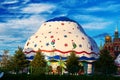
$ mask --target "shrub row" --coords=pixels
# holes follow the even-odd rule
[[[107,76],[103,75],[91,75],[93,76],[89,75],[78,75],[80,76],[74,75],[34,75],[20,74],[15,75],[17,74],[5,74],[0,80],[120,80],[120,77]]]

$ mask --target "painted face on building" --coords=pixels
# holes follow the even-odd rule
[[[51,19],[47,21],[42,24],[37,32],[28,39],[24,47],[24,52],[29,60],[32,60],[37,51],[40,49],[41,52],[45,55],[45,59],[47,60],[51,60],[49,59],[54,58],[56,60],[61,60],[59,59],[66,60],[70,53],[74,51],[77,57],[79,57],[79,60],[87,61],[91,61],[91,62],[95,60],[99,57],[98,52],[99,54],[99,50],[94,40],[85,33],[83,29],[77,22],[72,20],[65,17],[56,17],[58,18]]]

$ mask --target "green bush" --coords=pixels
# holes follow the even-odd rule
[[[38,75],[28,74],[30,75],[24,74],[5,74],[0,80],[120,80],[120,77],[109,76],[103,75]]]
[[[36,67],[32,68],[32,74],[34,75],[38,75],[45,74],[46,68],[44,67]]]

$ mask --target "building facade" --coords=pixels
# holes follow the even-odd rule
[[[109,51],[111,56],[115,58],[120,54],[120,41],[118,28],[116,28],[116,31],[115,29],[113,40],[112,37],[108,35],[105,37],[105,41],[104,46],[103,48],[108,50]]]
[[[24,47],[24,50],[23,50],[28,60],[32,61],[34,57],[38,51],[40,48],[40,50],[45,57],[45,59],[48,63],[49,61],[49,65],[52,66],[52,71],[55,72],[57,71],[57,67],[61,66],[60,65],[59,63],[62,61],[63,62],[65,62],[70,55],[71,52],[75,52],[75,54],[79,59],[79,61],[83,61],[84,73],[87,74],[92,74],[93,70],[93,64],[99,57],[99,49],[96,43],[91,37],[87,35],[80,24],[79,24],[75,21],[65,17],[58,17],[51,19],[43,23],[35,34],[32,35],[27,41]],[[53,59],[54,59],[54,61],[50,61]]]

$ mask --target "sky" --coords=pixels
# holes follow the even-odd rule
[[[41,24],[47,20],[54,18],[54,17],[65,16],[76,21],[82,26],[86,33],[94,39],[98,45],[99,46],[101,42],[104,43],[104,37],[107,35],[114,37],[114,32],[116,28],[117,25],[120,32],[120,0],[0,0],[0,54],[4,53],[3,52],[3,50],[9,50],[9,54],[12,55],[14,54],[18,47],[19,46],[23,48],[28,38],[33,34],[40,28]]]

